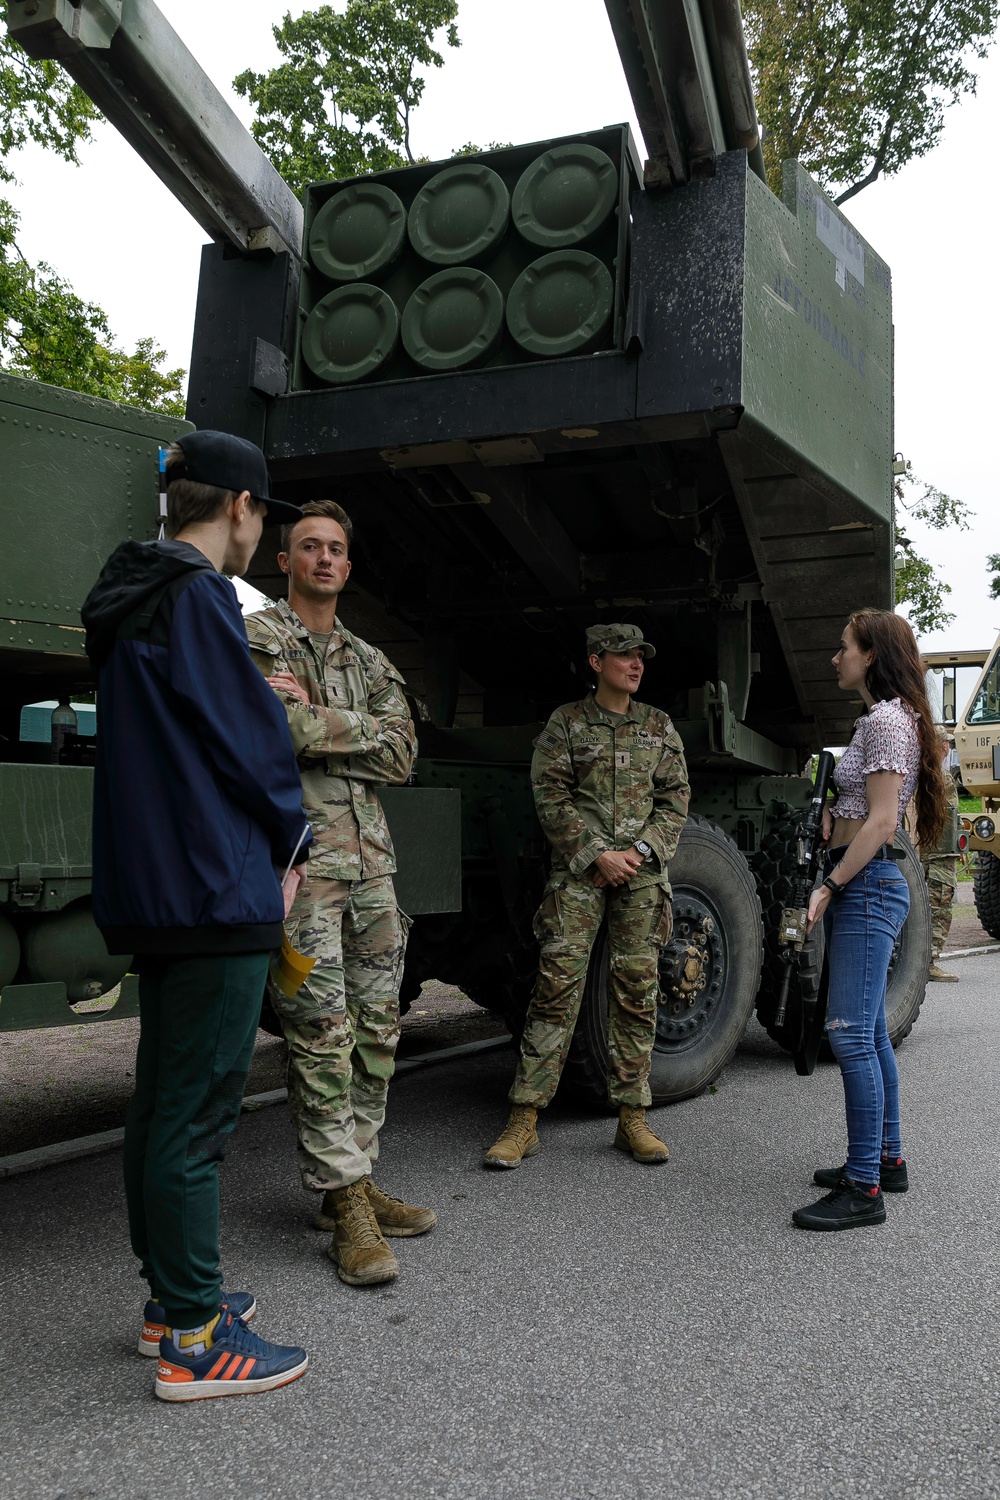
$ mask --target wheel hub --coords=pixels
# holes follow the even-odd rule
[[[657,1027],[657,1046],[674,1045],[688,1041],[706,1022],[722,992],[725,963],[724,945],[717,921],[705,902],[695,895],[684,895],[673,900],[674,928],[671,940],[661,952],[659,967],[660,988]]]

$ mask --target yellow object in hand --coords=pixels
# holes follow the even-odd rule
[[[290,943],[283,927],[283,940],[280,950],[271,955],[270,966],[270,976],[273,982],[286,998],[293,999],[316,963],[317,959],[300,954]]]

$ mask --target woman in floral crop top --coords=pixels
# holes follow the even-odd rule
[[[824,834],[830,843],[824,881],[810,899],[809,926],[824,920],[829,967],[829,993],[826,1033],[843,1075],[849,1151],[844,1167],[816,1170],[813,1181],[832,1190],[823,1199],[792,1214],[795,1224],[807,1229],[834,1230],[884,1222],[886,1215],[882,1191],[905,1192],[908,1184],[900,1131],[898,1072],[886,1025],[885,1001],[888,970],[893,949],[909,910],[909,891],[892,846],[911,796],[916,798],[918,839],[925,848],[936,844],[945,819],[945,793],[938,740],[925,692],[923,667],[912,629],[902,617],[881,610],[862,610],[852,613],[833,661],[840,689],[862,697],[867,708],[835,773],[836,799],[824,814]]]

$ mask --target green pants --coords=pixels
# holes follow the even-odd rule
[[[284,926],[289,941],[298,952],[317,960],[307,979],[291,1000],[272,983],[268,990],[287,1042],[289,1100],[298,1135],[298,1158],[303,1187],[312,1191],[337,1189],[368,1175],[378,1155],[378,1135],[385,1118],[387,1093],[400,1032],[398,999],[409,923],[398,909],[391,876],[352,882],[309,878]]]
[[[657,1018],[659,953],[672,933],[672,909],[668,892],[659,885],[596,888],[590,876],[567,877],[545,896],[535,919],[534,933],[540,944],[539,972],[522,1036],[519,1064],[509,1096],[511,1103],[545,1107],[556,1091],[576,1025],[594,941],[606,914],[609,945],[609,1100],[615,1106],[647,1107],[651,1101],[648,1077]]]
[[[140,960],[140,1035],[136,1063],[135,1092],[126,1117],[124,1157],[125,1186],[131,1242],[154,1298],[164,1306],[168,1326],[194,1327],[216,1315],[220,1293],[218,1164],[223,1158],[226,1139],[237,1121],[256,1034],[269,957],[268,953],[225,956],[145,957]]]

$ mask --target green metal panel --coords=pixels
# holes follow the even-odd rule
[[[893,437],[891,285],[888,266],[858,234],[798,163],[785,163],[784,203],[751,173],[747,174],[743,403],[748,415],[859,504],[858,521],[892,522],[891,458]]]
[[[0,511],[0,649],[83,654],[83,633],[79,623],[79,608],[108,554],[127,536],[146,538],[156,535],[158,508],[157,447],[191,428],[191,424],[0,374],[0,466],[8,499]]]
[[[93,774],[88,768],[0,763],[0,905],[14,911],[50,912],[61,910],[68,902],[89,894],[91,870],[91,817]]]
[[[382,788],[380,794],[393,842],[398,868],[394,883],[400,907],[410,916],[439,912],[452,912],[461,910],[461,795],[459,791],[442,788],[416,787]]]
[[[139,1014],[138,977],[130,974],[121,983],[117,1000],[110,1010],[76,1012],[71,1009],[64,983],[6,985],[0,993],[0,1032],[28,1029],[39,1029],[65,1025],[77,1025],[133,1017]]]

